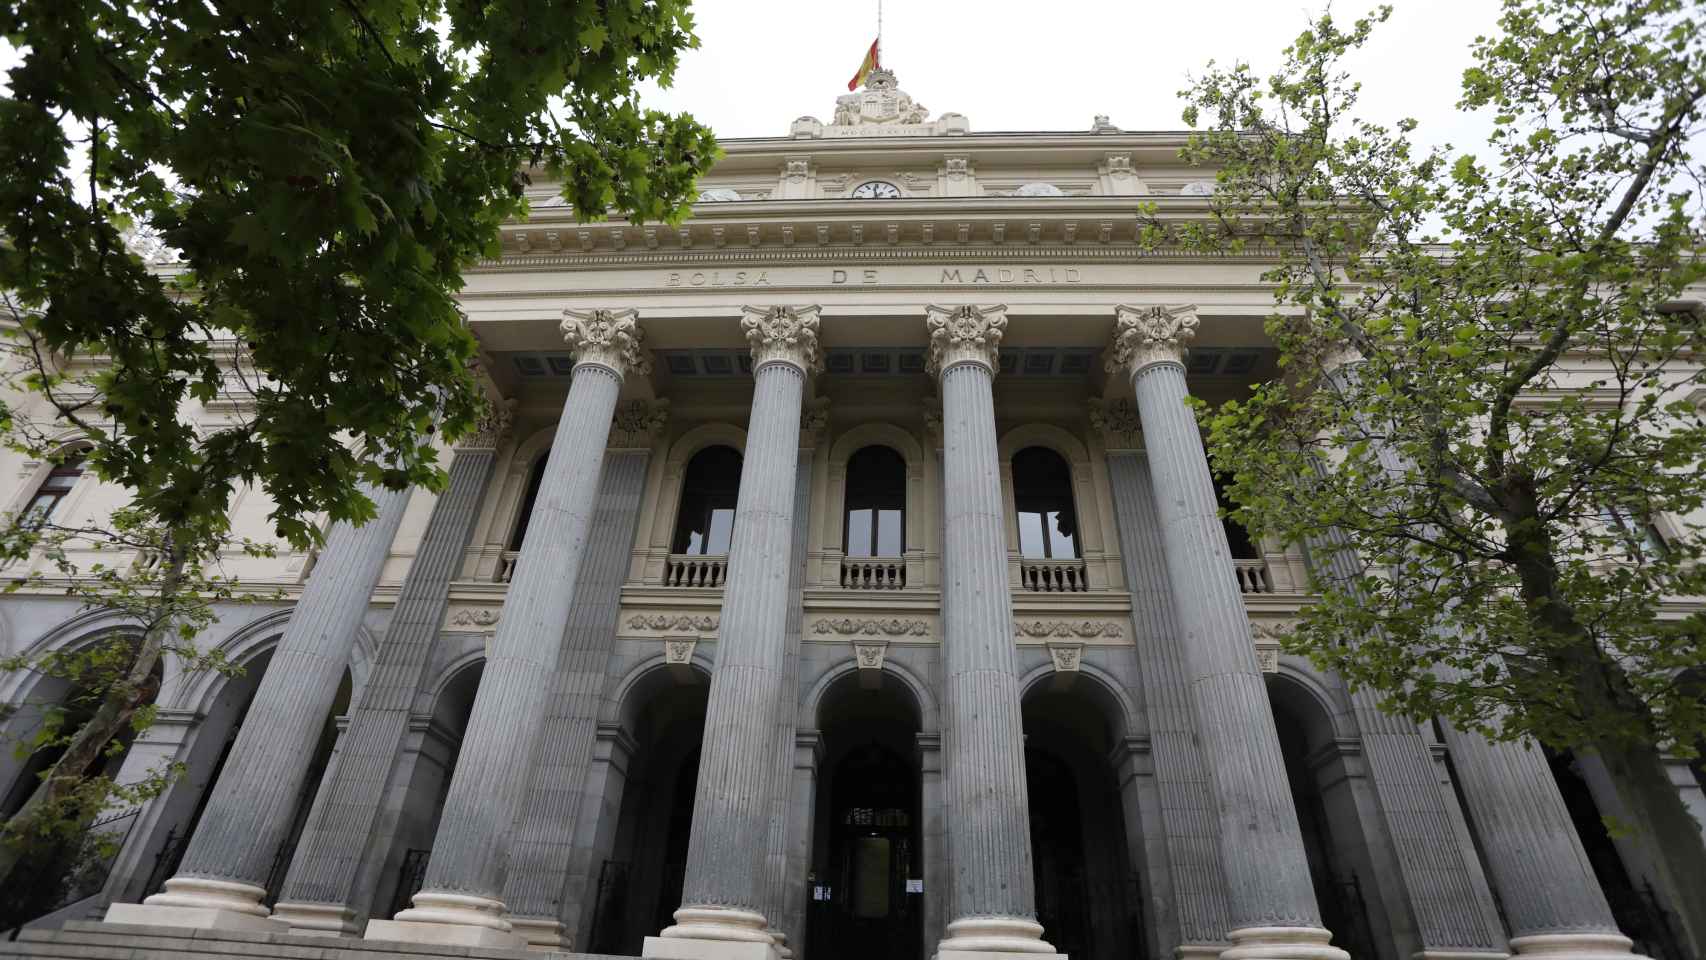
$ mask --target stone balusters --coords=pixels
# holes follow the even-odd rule
[[[770,827],[773,814],[770,785],[776,769],[777,701],[786,688],[787,630],[799,435],[806,378],[819,364],[817,307],[748,309],[742,321],[754,358],[754,396],[737,500],[728,571],[695,798],[682,904],[675,914],[676,924],[643,941],[643,957],[688,960],[776,960],[779,953],[761,910],[767,898]]]
[[[526,792],[546,687],[555,667],[591,527],[609,432],[623,380],[631,372],[648,373],[649,365],[634,310],[566,311],[561,330],[576,360],[571,385],[476,697],[444,806],[422,889],[395,919],[370,921],[366,938],[475,946],[521,947],[526,940],[512,931],[501,896],[512,829]]]
[[[105,915],[107,922],[285,932],[285,922],[272,919],[262,902],[274,859],[288,832],[308,768],[375,587],[406,507],[410,491],[363,487],[377,507],[377,516],[362,527],[336,523],[271,659],[177,874],[166,882],[166,890],[139,904],[113,904]]]
[[[1132,379],[1148,456],[1174,608],[1177,616],[1198,735],[1218,816],[1232,947],[1221,954],[1224,960],[1268,960],[1272,958],[1346,960],[1348,954],[1330,945],[1330,934],[1322,925],[1266,689],[1255,656],[1243,600],[1231,574],[1232,563],[1200,434],[1188,402],[1183,355],[1198,322],[1192,308],[1120,307],[1108,371],[1126,370]]]
[[[947,772],[948,858],[952,868],[951,918],[936,957],[953,957],[1058,956],[1036,921],[1025,762],[1007,567],[1005,516],[993,405],[993,376],[998,364],[997,350],[1007,321],[1003,307],[928,307],[930,344],[929,366],[940,379],[944,444],[944,521],[943,602],[946,706],[948,711],[944,751]]]

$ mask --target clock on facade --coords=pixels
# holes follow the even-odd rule
[[[853,191],[850,197],[861,199],[889,199],[900,198],[902,195],[898,187],[891,183],[883,181],[869,181],[859,185]]]

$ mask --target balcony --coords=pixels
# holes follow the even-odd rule
[[[728,559],[726,555],[690,555],[672,554],[665,560],[664,587],[721,588],[726,580]]]
[[[870,557],[866,558],[841,558],[839,584],[843,589],[859,590],[903,590],[907,584],[906,558],[897,557]]]
[[[1261,559],[1233,559],[1234,570],[1240,592],[1244,594],[1272,594],[1276,592],[1267,562]]]

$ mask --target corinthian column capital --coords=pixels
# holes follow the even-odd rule
[[[926,308],[930,342],[928,369],[938,375],[955,364],[965,362],[979,363],[993,372],[999,368],[998,350],[1007,322],[1004,305],[981,307],[970,305],[951,307],[931,305]]]
[[[1106,365],[1109,373],[1123,370],[1133,375],[1154,364],[1168,361],[1182,364],[1189,340],[1193,338],[1198,324],[1195,307],[1190,305],[1137,307],[1122,305],[1116,307],[1117,323],[1110,357]]]
[[[612,371],[620,378],[633,371],[645,376],[651,370],[650,360],[642,346],[644,335],[637,321],[637,310],[619,309],[566,310],[559,328],[577,363],[596,364]]]
[[[742,327],[751,348],[755,368],[768,362],[778,361],[788,363],[808,373],[821,371],[822,362],[818,339],[819,308],[815,305],[796,307],[745,307]]]

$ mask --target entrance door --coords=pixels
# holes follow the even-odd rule
[[[814,941],[813,960],[849,960],[881,957],[896,960],[917,960],[921,941],[922,897],[908,886],[908,880],[922,877],[916,810],[917,783],[911,766],[886,745],[871,743],[850,749],[834,769],[829,869],[817,875],[810,890],[814,933],[824,932]]]

